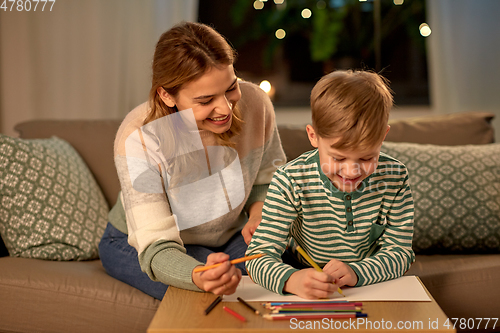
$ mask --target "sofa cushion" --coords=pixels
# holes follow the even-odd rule
[[[394,142],[406,142],[426,144],[445,145],[451,146],[456,145],[481,144],[494,143],[494,129],[491,122],[494,117],[494,114],[483,112],[464,112],[458,113],[401,119],[391,119],[389,123],[391,127],[385,141]],[[288,161],[294,159],[306,151],[314,149],[311,145],[307,136],[305,126],[295,126],[279,125],[279,131],[283,147]]]
[[[0,332],[32,332],[47,333],[52,332],[91,333],[124,333],[145,332],[159,305],[160,301],[108,275],[99,260],[62,262],[8,257],[0,258],[0,318]]]
[[[415,206],[413,250],[417,253],[500,253],[500,144],[453,146],[443,146],[385,142],[381,150],[404,163],[409,171],[410,182]]]
[[[56,260],[82,260],[98,258],[98,245],[107,221],[107,205],[101,192],[86,165],[73,148],[65,141],[55,137],[48,139],[26,140],[0,135],[0,231],[3,240],[11,256]]]
[[[115,120],[39,120],[27,121],[16,125],[14,129],[19,133],[20,137],[26,139],[58,137],[69,142],[72,146],[84,160],[104,194],[109,207],[113,207],[116,201],[120,186],[113,159],[113,147],[115,136],[122,119]]]
[[[426,144],[445,145],[489,144],[494,142],[494,129],[491,122],[495,114],[484,112],[464,112],[460,113],[456,113],[392,120],[388,121],[391,127],[385,141],[396,142],[406,142]]]
[[[500,254],[463,254],[457,255],[448,254],[444,255],[418,255],[406,275],[417,275],[449,318],[497,318],[499,313],[498,301],[500,297],[500,261]],[[498,332],[498,322],[495,330],[485,331],[481,329],[469,331],[474,332]],[[488,328],[493,328],[494,320],[489,322]],[[476,320],[476,325],[480,324]]]
[[[300,126],[302,127],[295,126],[279,125],[278,128],[281,141],[283,149],[286,155],[287,161],[291,161],[299,156],[303,153],[310,150],[315,149],[310,143],[306,130],[306,126]]]

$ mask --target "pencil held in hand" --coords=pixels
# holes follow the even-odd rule
[[[323,271],[312,259],[300,246],[297,246],[296,249],[307,261],[309,264],[319,272],[323,272]],[[337,291],[343,296],[345,297],[345,296],[340,288],[340,286]]]
[[[230,261],[230,263],[234,265],[235,264],[243,262],[254,259],[259,258],[265,255],[266,254],[263,253],[254,255],[250,256],[247,256],[236,259]],[[193,272],[196,273],[205,271],[219,266],[223,264],[224,263],[218,263],[213,265],[207,266],[201,266],[194,269]]]

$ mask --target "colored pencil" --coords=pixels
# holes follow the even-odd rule
[[[246,318],[245,318],[239,314],[225,306],[223,306],[223,309],[228,313],[232,315],[238,319],[243,322],[246,322]]]
[[[272,310],[272,313],[296,312],[358,312],[362,311],[362,307],[355,307],[333,308],[327,308],[321,307],[317,308],[311,307],[307,307],[309,308],[279,308]]]
[[[322,272],[324,271],[312,260],[312,258],[299,246],[297,246],[296,249],[309,263],[312,267],[314,267],[317,271]],[[345,297],[345,296],[340,288],[340,286],[337,291],[343,296]]]
[[[361,307],[363,303],[357,302],[359,303],[343,304],[301,304],[279,305],[267,307],[270,309],[288,309],[307,308],[316,308],[331,309],[350,308],[357,307]]]
[[[230,263],[234,265],[235,264],[243,262],[254,259],[259,258],[265,255],[266,254],[263,253],[254,255],[250,256],[247,256],[236,259],[230,261]],[[213,265],[207,266],[200,266],[194,269],[193,272],[196,273],[205,271],[219,266],[223,264],[224,263],[218,263]]]
[[[362,302],[350,302],[346,300],[336,300],[334,301],[305,301],[283,302],[269,302],[261,303],[264,307],[269,308],[273,306],[284,306],[282,305],[290,306],[294,306],[303,305],[303,306],[324,304],[325,305],[330,305],[328,304],[337,305],[335,304],[343,305],[354,304],[357,306],[362,306]]]
[[[333,307],[331,308],[338,307],[345,307],[362,306],[363,302],[347,302],[345,303],[334,303],[330,304],[316,303],[292,304],[289,304],[275,305],[271,307],[275,307],[290,308],[301,307],[327,307],[325,308]]]
[[[301,317],[299,316],[314,315],[330,315],[334,316],[351,315],[355,315],[361,313],[360,311],[356,311],[338,312],[339,313],[333,312],[320,312],[322,311],[311,312],[305,311],[307,312],[290,312],[280,313],[282,312],[276,313],[272,312],[268,314],[275,315],[296,316]]]
[[[207,308],[204,312],[206,316],[217,304],[221,302],[222,298],[222,296],[218,296]]]
[[[256,314],[259,315],[260,313],[259,311],[242,299],[243,298],[237,297],[237,300],[245,306],[251,310]]]
[[[300,320],[307,319],[313,319],[334,318],[339,319],[350,318],[367,317],[367,314],[363,313],[356,313],[346,314],[348,313],[334,314],[327,313],[319,314],[305,314],[266,314],[262,316],[269,320],[289,320],[293,318],[300,319]]]

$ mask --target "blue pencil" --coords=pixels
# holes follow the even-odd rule
[[[309,305],[310,303],[311,305],[318,304],[335,304],[342,303],[340,304],[350,303],[352,303],[346,300],[340,300],[336,301],[320,301],[314,302],[308,301],[304,301],[284,302],[268,302],[262,303],[262,305],[267,306],[275,306],[293,304]]]

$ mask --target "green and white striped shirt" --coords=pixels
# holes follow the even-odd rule
[[[414,260],[412,246],[414,206],[408,179],[407,169],[402,163],[384,153],[380,153],[377,170],[361,183],[356,191],[349,193],[339,191],[321,170],[317,149],[313,150],[282,166],[276,171],[269,187],[263,210],[262,221],[253,236],[246,254],[266,253],[266,256],[246,262],[246,267],[253,281],[276,293],[283,294],[283,288],[287,280],[296,269],[282,262],[281,256],[288,246],[293,250],[299,244],[321,268],[334,258],[347,263],[354,270],[358,277],[357,286],[365,285],[400,277],[407,271]],[[309,266],[297,253],[298,260]]]

